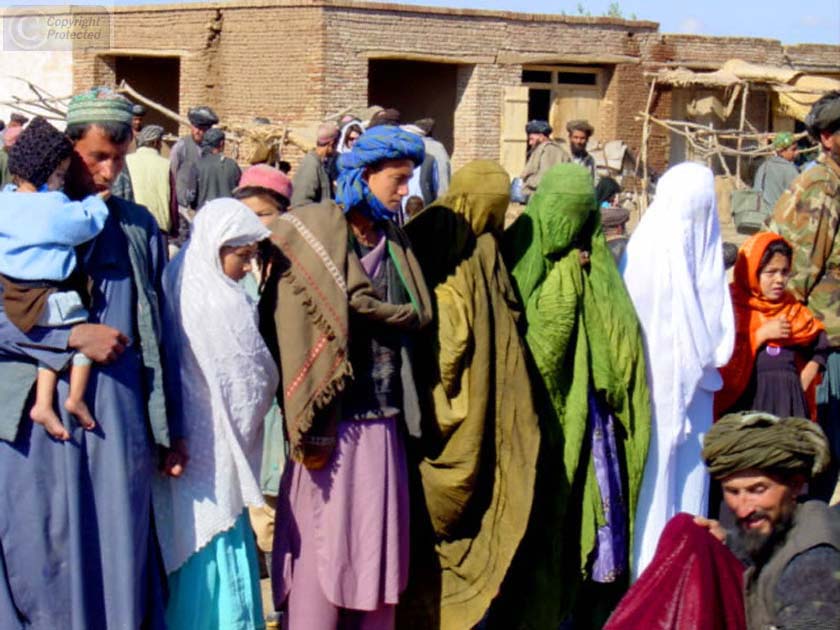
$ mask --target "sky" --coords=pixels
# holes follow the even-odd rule
[[[784,43],[815,43],[840,44],[840,0],[813,0],[797,3],[786,0],[703,0],[692,2],[669,0],[619,0],[618,5],[624,16],[660,22],[660,32],[763,37],[780,40]],[[577,16],[579,5],[594,16],[606,13],[611,3],[607,0],[481,0],[402,0],[403,4],[450,7],[490,9],[542,13],[564,13]],[[90,5],[128,5],[173,3],[173,0],[115,0],[108,2],[93,0],[75,0],[71,2],[59,0],[0,0],[0,6],[85,4]],[[791,10],[801,6],[801,11]]]

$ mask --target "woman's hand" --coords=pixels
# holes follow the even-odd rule
[[[791,325],[785,318],[781,317],[780,318],[768,320],[757,331],[757,335],[758,347],[769,341],[781,339],[787,339],[791,333]]]

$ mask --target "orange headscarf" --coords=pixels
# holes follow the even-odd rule
[[[786,339],[774,340],[774,344],[785,346],[807,345],[813,342],[825,327],[816,317],[787,290],[779,301],[770,301],[762,295],[759,282],[759,265],[766,250],[772,243],[785,240],[780,236],[770,232],[761,232],[752,236],[740,248],[734,269],[734,279],[730,286],[735,318],[736,335],[734,352],[728,364],[720,369],[724,388],[715,395],[715,417],[731,408],[745,391],[750,381],[758,350],[756,334],[759,328],[769,320],[783,317],[791,324],[791,335]]]

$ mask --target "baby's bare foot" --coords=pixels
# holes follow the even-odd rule
[[[36,423],[42,425],[49,435],[59,440],[65,441],[69,439],[70,435],[57,416],[52,409],[34,406],[30,412],[30,418]]]
[[[96,424],[88,407],[84,401],[80,399],[76,400],[69,398],[64,402],[65,409],[76,417],[83,428],[89,430],[95,428]]]

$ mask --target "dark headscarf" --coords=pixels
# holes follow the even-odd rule
[[[552,133],[552,128],[548,122],[543,120],[531,120],[526,125],[526,134],[542,134],[548,136]]]
[[[621,187],[614,178],[605,177],[600,179],[595,188],[595,192],[597,205],[599,209],[604,202],[609,202],[614,195],[621,192]]]

